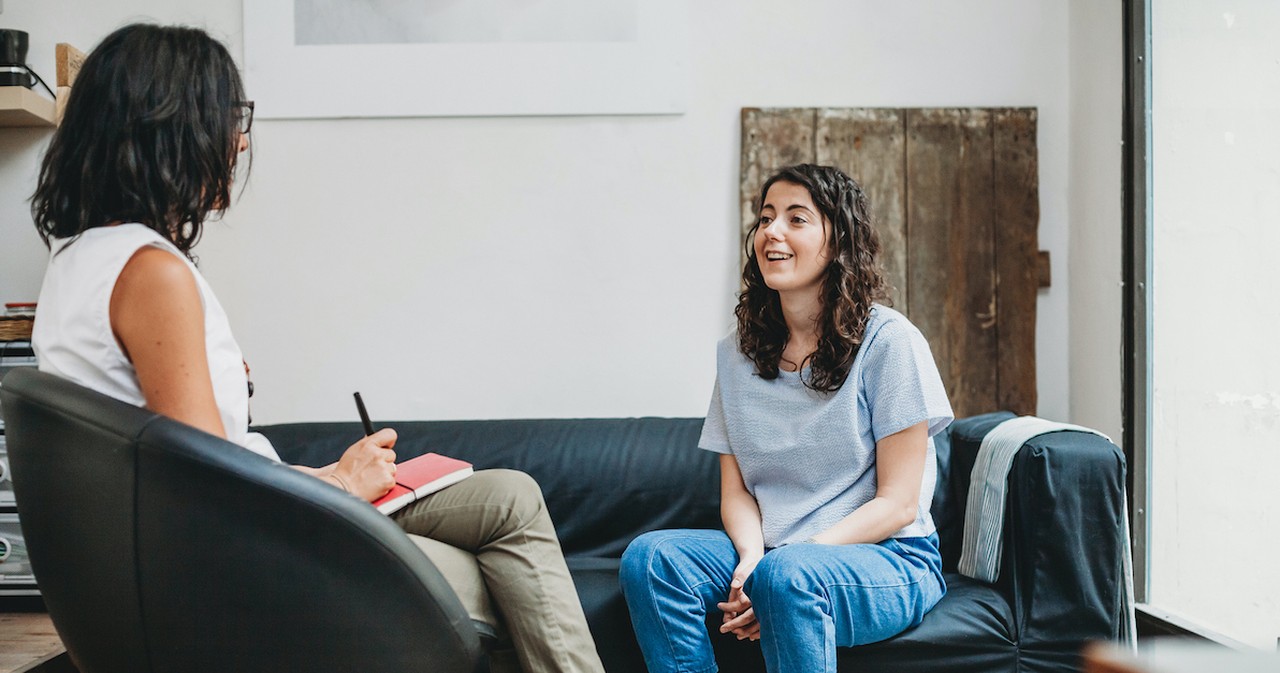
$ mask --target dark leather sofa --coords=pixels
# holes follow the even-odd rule
[[[1004,412],[958,420],[938,442],[939,479],[932,511],[939,528],[949,593],[920,625],[887,641],[838,651],[841,671],[1077,671],[1084,642],[1116,637],[1122,611],[1121,524],[1125,468],[1122,454],[1113,444],[1093,435],[1066,431],[1038,437],[1022,447],[1010,472],[1002,571],[994,586],[956,575],[969,475],[983,435],[1011,414]],[[659,528],[719,528],[718,468],[715,455],[696,448],[702,419],[632,419],[455,421],[390,423],[399,433],[398,454],[403,459],[431,450],[473,462],[478,469],[500,467],[524,470],[541,484],[601,656],[610,673],[645,671],[617,579],[621,553],[636,535]],[[362,432],[356,423],[309,423],[261,427],[286,461],[316,466],[332,461]],[[757,645],[717,634],[713,637],[722,671],[764,671]]]

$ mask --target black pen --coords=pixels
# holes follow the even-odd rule
[[[365,435],[370,436],[374,434],[374,430],[361,396],[359,392],[355,392],[354,397],[358,412],[362,422]]]

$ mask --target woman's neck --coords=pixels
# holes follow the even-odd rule
[[[788,339],[781,357],[798,370],[806,359],[817,349],[819,337],[819,316],[822,309],[822,303],[817,292],[779,294],[782,316],[788,328]]]

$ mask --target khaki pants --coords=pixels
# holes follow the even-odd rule
[[[473,618],[499,628],[504,624],[525,673],[597,673],[603,670],[539,487],[529,475],[513,470],[481,470],[461,482],[429,496],[392,515],[394,520],[434,562]]]

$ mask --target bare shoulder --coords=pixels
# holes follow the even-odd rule
[[[194,277],[186,263],[171,252],[154,246],[145,246],[137,250],[125,265],[117,281],[117,287],[136,285],[158,289],[167,286],[189,286],[192,290],[196,289]]]
[[[135,329],[148,332],[177,328],[184,323],[203,332],[203,306],[194,275],[186,263],[172,252],[156,247],[148,246],[139,249],[126,264],[119,276],[111,296],[110,307],[110,318],[113,331],[122,342],[127,342]]]
[[[200,305],[199,292],[193,273],[186,263],[172,252],[153,246],[146,246],[138,250],[125,265],[117,280],[112,296],[112,313],[127,306],[116,306],[120,301],[133,306],[140,304],[162,305],[173,302],[181,305],[192,303]]]

